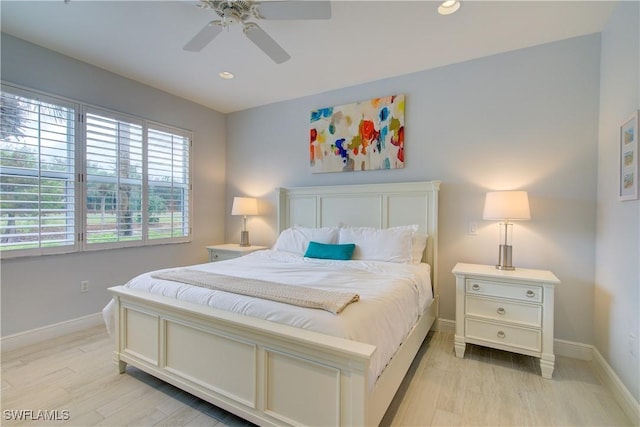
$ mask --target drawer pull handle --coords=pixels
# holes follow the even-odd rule
[[[535,296],[535,292],[531,290],[529,290],[526,292],[526,296],[530,298],[534,297]]]
[[[220,256],[218,254],[214,254],[213,257],[215,259],[216,259]]]
[[[505,338],[506,334],[502,331],[498,331],[497,334],[498,338]]]
[[[479,290],[480,290],[480,286],[478,284],[474,284],[472,287],[472,289],[476,291]]]
[[[502,307],[501,307],[497,309],[497,313],[501,315],[504,315],[506,312],[504,308]]]

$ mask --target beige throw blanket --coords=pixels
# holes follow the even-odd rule
[[[319,289],[290,285],[255,279],[250,279],[223,275],[185,268],[180,268],[152,274],[151,277],[159,279],[175,281],[201,287],[281,302],[304,307],[322,309],[338,315],[348,304],[359,301],[359,294],[328,291]]]

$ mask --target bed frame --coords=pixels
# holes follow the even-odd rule
[[[350,426],[379,424],[419,348],[438,315],[437,273],[438,201],[439,181],[408,183],[314,187],[278,189],[278,231],[295,224],[312,227],[330,226],[342,224],[381,227],[416,224],[430,236],[424,258],[431,266],[435,298],[374,384],[369,381],[369,361],[376,350],[374,346],[219,310],[205,306],[117,286],[110,289],[117,303],[114,359],[122,374],[129,364],[258,425],[295,425]]]

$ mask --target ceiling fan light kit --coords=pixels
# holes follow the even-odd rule
[[[202,29],[183,47],[184,51],[199,52],[221,33],[223,29],[228,28],[232,25],[242,25],[244,35],[259,48],[278,65],[290,59],[290,55],[256,23],[248,20],[268,20],[331,19],[330,1],[311,1],[289,0],[265,2],[246,0],[201,0],[197,7],[213,10],[221,19],[210,22]]]

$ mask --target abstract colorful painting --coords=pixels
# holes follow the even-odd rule
[[[310,164],[312,173],[374,170],[404,168],[404,126],[405,96],[400,94],[344,105],[319,109],[311,112],[310,141]]]

